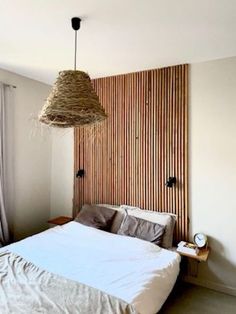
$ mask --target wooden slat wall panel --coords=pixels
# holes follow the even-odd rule
[[[165,211],[177,214],[178,218],[175,234],[175,240],[188,239],[188,157],[188,65],[181,65],[171,67],[97,79],[93,80],[94,87],[100,98],[102,104],[108,114],[109,118],[97,128],[95,137],[89,136],[85,130],[75,129],[75,171],[82,168],[86,173],[83,179],[75,179],[74,190],[74,205],[75,211],[85,203],[128,204],[151,210]],[[169,176],[177,177],[177,183],[172,189],[165,186],[165,182]]]

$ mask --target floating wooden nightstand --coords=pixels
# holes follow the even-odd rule
[[[199,249],[199,251],[198,255],[194,255],[177,251],[183,258],[181,264],[181,279],[186,280],[184,279],[189,277],[187,276],[194,277],[198,277],[198,272],[199,264],[202,262],[207,262],[208,257],[209,257],[210,250],[209,246],[208,248]]]
[[[206,262],[208,258],[210,251],[210,249],[208,248],[204,249],[200,249],[198,255],[194,255],[180,252],[178,252],[180,255],[197,260],[199,262]]]
[[[72,217],[64,216],[61,216],[48,220],[48,223],[58,225],[63,225],[73,220],[73,218]]]

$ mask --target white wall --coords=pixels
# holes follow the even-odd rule
[[[36,118],[49,91],[49,86],[34,80],[0,69],[0,81],[10,84],[16,85],[17,89],[14,89],[14,102],[11,108],[8,108],[10,114],[8,122],[10,126],[8,137],[8,145],[10,172],[10,179],[8,189],[10,197],[10,211],[9,215],[11,228],[13,230],[15,239],[19,239],[47,228],[46,222],[49,217],[50,205],[50,180],[51,158],[51,135],[50,130],[41,134],[40,126],[37,122]]]
[[[52,136],[52,157],[51,180],[51,210],[50,214],[51,218],[62,215],[72,216],[73,200],[73,189],[74,167],[74,139],[73,135],[74,130],[71,128],[69,129],[53,129]]]
[[[191,234],[201,231],[208,235],[211,248],[211,253],[208,263],[202,263],[199,267],[199,276],[192,281],[220,290],[236,294],[236,197],[236,57],[191,65],[190,86],[190,138],[190,186]]]

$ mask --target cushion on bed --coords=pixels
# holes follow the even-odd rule
[[[165,229],[165,227],[157,223],[155,223],[139,218],[132,216],[126,215],[117,233],[116,234],[129,236],[137,238],[148,241],[157,245],[161,245],[163,236]]]
[[[122,208],[127,211],[128,215],[147,220],[151,222],[157,223],[161,225],[165,226],[165,230],[162,241],[161,246],[168,249],[172,247],[173,241],[173,234],[176,221],[177,217],[177,215],[169,213],[146,210],[140,209],[140,208],[127,205],[121,205],[121,209]]]
[[[124,218],[126,214],[126,211],[124,209],[117,205],[103,204],[98,204],[98,206],[106,207],[107,208],[111,208],[112,210],[116,210],[116,214],[112,223],[111,229],[111,233],[113,233],[117,234],[118,231]]]
[[[107,208],[103,206],[91,205],[85,204],[80,211],[75,219],[75,221],[88,226],[98,229],[106,231],[110,231],[112,224],[114,218],[116,214],[116,211],[110,208]]]

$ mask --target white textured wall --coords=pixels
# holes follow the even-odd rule
[[[52,136],[52,157],[51,180],[51,210],[50,215],[52,218],[61,215],[65,215],[72,216],[73,198],[73,181],[74,163],[73,165],[74,157],[74,139],[73,135],[74,130],[72,128],[68,129],[53,129]]]
[[[9,163],[10,177],[8,189],[10,197],[10,203],[9,214],[11,222],[10,223],[15,239],[22,238],[47,228],[47,220],[49,216],[50,206],[50,180],[51,158],[51,135],[50,131],[42,135],[40,131],[40,125],[33,120],[37,115],[49,91],[49,86],[34,80],[0,69],[0,81],[18,86],[14,91],[14,104],[8,109],[9,113],[8,121],[10,126],[7,138],[9,153]]]
[[[190,104],[190,118],[189,122],[190,130],[190,202],[192,235],[200,231],[206,233],[210,238],[211,253],[208,263],[201,263],[199,267],[199,274],[195,281],[201,284],[217,289],[236,294],[236,198],[236,57],[191,65],[190,85],[191,89]]]

